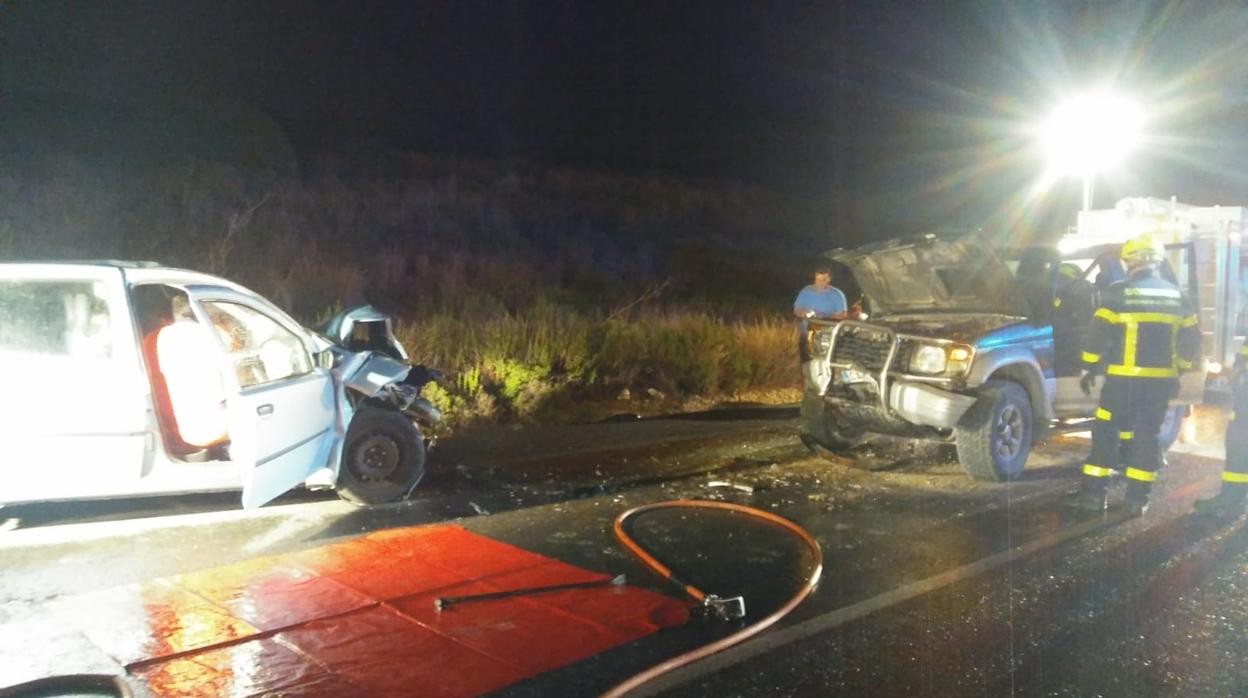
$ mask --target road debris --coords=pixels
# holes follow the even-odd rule
[[[708,487],[714,488],[718,487],[729,488],[749,494],[753,494],[755,490],[754,487],[749,485],[719,480],[715,480],[707,483]]]
[[[485,516],[489,516],[489,511],[488,511],[476,503],[471,501],[470,500],[469,505],[478,515]]]

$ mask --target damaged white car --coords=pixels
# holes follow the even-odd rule
[[[438,376],[438,371],[408,364],[406,354],[393,335],[390,319],[369,306],[347,310],[325,326],[325,336],[307,329],[264,298],[236,284],[214,276],[152,264],[107,261],[76,263],[0,263],[0,448],[0,503],[97,498],[241,489],[243,507],[258,507],[295,486],[334,487],[344,499],[365,505],[400,500],[409,495],[424,474],[428,430],[441,419],[436,409],[419,396],[420,386]]]

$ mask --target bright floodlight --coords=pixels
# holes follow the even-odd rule
[[[1090,177],[1094,174],[1117,166],[1140,141],[1143,122],[1143,113],[1138,103],[1118,95],[1107,93],[1092,93],[1073,98],[1059,106],[1043,124],[1040,135],[1053,174]]]

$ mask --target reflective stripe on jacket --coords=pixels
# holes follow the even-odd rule
[[[1162,278],[1155,271],[1147,270],[1124,282],[1116,283],[1106,290],[1095,313],[1092,331],[1082,355],[1085,368],[1112,376],[1152,378],[1173,378],[1182,370],[1190,368],[1200,352],[1200,336],[1197,317],[1178,287]]]

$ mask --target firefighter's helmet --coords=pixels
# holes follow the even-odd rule
[[[1163,250],[1151,235],[1144,234],[1130,239],[1123,244],[1120,255],[1123,262],[1130,266],[1146,263],[1154,263],[1160,261],[1163,257]]]

